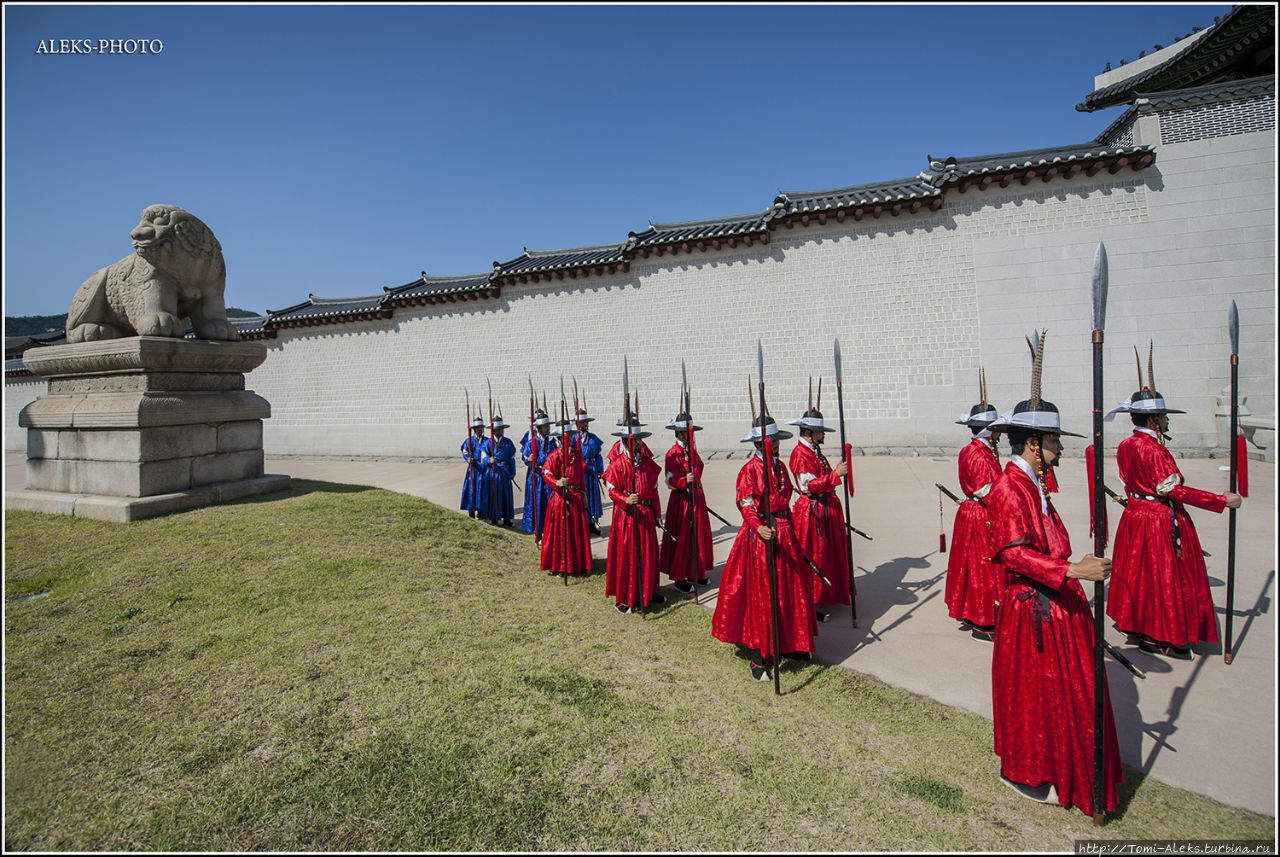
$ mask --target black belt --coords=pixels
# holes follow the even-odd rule
[[[1022,576],[1017,574],[1018,582],[1024,583],[1033,588],[1016,596],[1019,601],[1026,601],[1034,596],[1038,596],[1033,606],[1034,620],[1034,626],[1037,653],[1043,653],[1043,632],[1042,625],[1049,622],[1051,617],[1051,603],[1050,594],[1052,590],[1040,582]]]
[[[1159,503],[1168,507],[1170,512],[1171,532],[1176,557],[1181,557],[1181,544],[1180,529],[1175,505],[1171,500],[1165,497],[1154,496],[1127,492],[1130,498]]]

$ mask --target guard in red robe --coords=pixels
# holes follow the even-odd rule
[[[737,477],[736,499],[744,521],[731,549],[721,580],[711,631],[716,640],[748,646],[752,678],[763,681],[770,679],[765,664],[774,653],[771,634],[771,588],[765,543],[774,541],[778,583],[779,627],[779,654],[801,660],[809,660],[817,630],[813,600],[812,572],[804,565],[803,554],[790,519],[790,501],[793,490],[786,469],[779,459],[778,440],[792,437],[789,432],[778,429],[773,417],[765,417],[763,429],[759,420],[743,442],[755,442],[756,454],[744,464]],[[773,441],[773,459],[770,463],[770,496],[765,497],[763,443],[764,435]],[[766,501],[774,517],[775,528],[766,527],[764,510]]]
[[[832,467],[820,448],[828,429],[819,410],[811,407],[800,419],[787,423],[799,427],[799,439],[790,456],[789,467],[796,480],[798,495],[793,510],[793,524],[797,539],[806,556],[814,563],[830,583],[824,583],[816,575],[812,575],[814,602],[820,605],[851,604],[848,556],[850,548],[842,504],[836,493],[848,471],[847,462],[839,461]],[[830,614],[819,610],[815,615],[819,622],[827,621]]]
[[[584,468],[581,456],[577,454],[571,426],[564,420],[555,426],[560,442],[548,457],[541,472],[543,480],[550,487],[550,497],[545,514],[540,567],[555,576],[591,571],[592,564],[590,545],[589,520],[584,499]]]
[[[970,427],[974,438],[960,452],[958,461],[960,486],[965,498],[956,511],[946,579],[945,598],[949,616],[964,623],[975,638],[989,642],[994,641],[995,607],[1000,594],[997,588],[997,571],[991,561],[990,526],[986,497],[1001,473],[997,449],[1000,427],[991,428],[998,411],[983,400],[957,423]]]
[[[656,530],[661,518],[661,502],[657,487],[661,470],[643,439],[650,436],[636,419],[632,418],[613,435],[622,437],[619,454],[611,460],[603,475],[614,507],[609,536],[605,595],[614,596],[616,609],[623,614],[639,610],[653,603],[665,603],[665,598],[659,592],[658,562],[659,552]]]
[[[705,495],[701,484],[704,464],[695,447],[692,453],[692,474],[689,467],[690,453],[688,439],[690,431],[700,431],[701,427],[693,425],[689,413],[681,412],[665,427],[675,432],[676,442],[665,454],[665,482],[670,490],[665,532],[662,541],[659,564],[661,573],[667,575],[681,592],[693,592],[693,580],[699,585],[708,585],[707,574],[714,566],[712,537]],[[692,507],[693,522],[689,521]]]
[[[1057,408],[1041,398],[1033,386],[1033,397],[1015,407],[1007,427],[1013,456],[988,495],[993,555],[1007,576],[997,613],[992,667],[994,747],[1001,760],[1001,780],[1023,796],[1039,801],[1077,807],[1091,817],[1094,813],[1094,621],[1080,580],[1103,581],[1109,573],[1110,560],[1089,554],[1073,564],[1068,534],[1048,495],[1044,474],[1061,456],[1063,433],[1059,425]],[[1118,782],[1124,780],[1108,692],[1104,683],[1104,761],[1105,811],[1114,809]]]
[[[1164,445],[1169,413],[1185,413],[1168,407],[1160,394],[1145,388],[1109,414],[1129,412],[1135,427],[1133,435],[1121,442],[1116,453],[1119,472],[1128,500],[1117,528],[1114,549],[1114,570],[1107,603],[1107,615],[1114,620],[1118,629],[1136,638],[1141,650],[1181,660],[1193,660],[1191,643],[1219,641],[1215,610],[1202,551],[1195,528],[1185,509],[1185,504],[1219,513],[1225,508],[1240,508],[1241,496],[1230,491],[1221,495],[1187,487],[1172,455]]]

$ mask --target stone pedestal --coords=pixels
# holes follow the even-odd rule
[[[18,424],[27,429],[27,489],[6,494],[6,508],[128,522],[289,487],[289,476],[263,474],[262,421],[271,415],[268,401],[244,388],[244,374],[264,361],[267,349],[258,343],[222,342],[154,337],[132,337],[33,349],[23,357],[26,367],[49,380],[49,392],[21,410]]]

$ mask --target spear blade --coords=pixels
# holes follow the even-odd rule
[[[760,384],[764,382],[764,370],[762,344],[761,341],[758,337],[757,343],[758,349],[758,376]]]
[[[834,359],[836,380],[838,384],[842,384],[842,365],[840,344],[838,338],[834,342]]]
[[[1103,330],[1105,326],[1106,303],[1109,280],[1108,260],[1104,244],[1100,241],[1095,252],[1092,279],[1092,286],[1093,330]]]
[[[1239,317],[1236,303],[1233,299],[1229,312],[1228,323],[1228,329],[1230,341],[1231,354],[1238,355],[1239,351]]]

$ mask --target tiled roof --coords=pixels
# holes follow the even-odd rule
[[[866,209],[873,206],[898,205],[901,209],[901,204],[940,198],[940,191],[919,176],[883,182],[878,182],[828,190],[808,191],[782,191],[774,200],[774,217],[784,216],[788,217],[840,210]],[[919,210],[918,204],[913,210]]]
[[[1103,167],[1115,167],[1109,171],[1114,173],[1125,166],[1140,169],[1154,162],[1155,156],[1151,146],[1109,147],[1097,141],[1087,143],[993,155],[961,158],[930,159],[930,173],[939,184],[962,182],[961,190],[966,189],[972,182],[965,180],[980,177],[990,179],[1000,176],[1002,186],[1007,186],[1011,178],[1021,177],[1024,183],[1035,176],[1047,181],[1058,175],[1069,177],[1082,170],[1091,176]],[[986,181],[981,186],[986,187],[991,181]]]
[[[1271,94],[1275,93],[1275,74],[1242,80],[1222,82],[1186,89],[1146,93],[1135,93],[1136,102],[1112,122],[1096,139],[1101,142],[1108,139],[1138,114],[1148,114],[1204,104]]]
[[[420,278],[412,282],[393,288],[384,288],[386,307],[397,307],[477,299],[497,295],[500,289],[492,283],[493,273],[483,273],[460,276],[430,276],[423,272]]]
[[[25,366],[23,359],[20,356],[15,358],[7,358],[4,362],[4,372],[6,377],[15,377],[33,374]]]
[[[690,252],[694,250],[718,249],[722,244],[733,248],[739,240],[749,245],[755,236],[767,243],[769,234],[767,225],[775,210],[769,209],[761,213],[674,223],[650,223],[649,228],[641,232],[631,232],[624,251],[628,259],[638,255],[647,257],[651,251],[661,255],[665,252]]]
[[[1168,110],[1227,100],[1231,100],[1267,94],[1275,92],[1275,74],[1239,80],[1222,82],[1186,89],[1136,94],[1147,101],[1144,112]]]
[[[307,301],[282,310],[269,311],[266,326],[274,328],[302,326],[327,323],[335,321],[351,321],[390,317],[391,311],[383,306],[384,294],[347,298],[320,298],[310,295]]]
[[[28,348],[49,345],[65,344],[65,331],[55,331],[48,333],[5,337],[5,356],[20,353]]]
[[[532,280],[585,276],[593,273],[600,274],[625,271],[629,266],[623,254],[625,243],[618,243],[557,250],[530,250],[526,248],[522,255],[504,263],[494,262],[493,282],[501,284],[507,284]]]
[[[1183,89],[1221,80],[1224,76],[1234,79],[1257,76],[1260,70],[1255,55],[1262,49],[1273,43],[1275,30],[1275,6],[1267,5],[1237,5],[1203,34],[1195,44],[1172,56],[1169,60],[1142,72],[1090,93],[1081,104],[1076,105],[1077,111],[1090,112],[1132,101],[1141,92]],[[1274,53],[1260,61],[1274,68]]]

